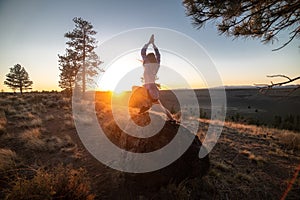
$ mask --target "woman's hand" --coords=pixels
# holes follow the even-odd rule
[[[152,34],[148,43],[149,44],[154,44],[154,34]]]

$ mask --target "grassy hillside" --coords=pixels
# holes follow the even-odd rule
[[[70,98],[63,97],[60,93],[28,93],[23,96],[3,93],[0,98],[0,199],[113,199],[232,199],[280,199],[288,187],[300,163],[300,133],[295,132],[241,124],[227,121],[221,136],[216,146],[210,154],[211,167],[208,175],[201,179],[186,180],[178,185],[172,182],[155,191],[147,188],[142,191],[133,191],[124,184],[122,173],[109,168],[100,163],[88,153],[83,146],[76,132],[72,115],[71,102]],[[108,94],[96,98],[98,102],[97,113],[99,118],[106,118],[107,122],[112,121],[109,114],[110,110]],[[298,176],[291,186],[291,190],[287,194],[287,199],[295,199],[300,196],[300,181]],[[210,120],[201,119],[198,134],[199,138],[203,140]],[[116,128],[113,123],[104,123],[107,129],[113,130]]]

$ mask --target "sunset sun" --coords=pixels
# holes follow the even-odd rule
[[[142,67],[141,63],[138,59],[139,54],[138,52],[134,52],[123,56],[117,59],[110,64],[105,71],[98,81],[99,89],[99,90],[106,91],[111,91],[117,93],[122,93],[120,92],[131,90],[132,86],[135,85],[141,85]]]

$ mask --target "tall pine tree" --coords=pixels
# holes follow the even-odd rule
[[[19,89],[21,94],[23,94],[23,90],[26,89],[32,89],[31,87],[33,83],[34,82],[30,81],[29,76],[24,67],[23,68],[20,64],[13,65],[15,66],[10,68],[10,73],[9,73],[5,76],[7,77],[5,81],[4,80],[4,84],[11,88],[13,90]]]
[[[75,24],[75,28],[71,32],[67,32],[64,37],[68,38],[66,51],[65,55],[58,55],[59,59],[59,68],[61,71],[59,85],[61,88],[66,89],[69,93],[73,89],[75,85],[80,87],[84,95],[87,88],[87,84],[94,84],[92,81],[92,77],[98,74],[100,70],[99,66],[101,62],[98,56],[95,52],[97,41],[93,36],[96,35],[97,32],[93,30],[93,27],[91,23],[86,21],[81,18],[74,18],[73,21]]]
[[[59,68],[61,71],[60,75],[59,86],[65,90],[67,94],[71,94],[73,89],[75,85],[76,76],[78,71],[80,67],[80,63],[76,60],[76,52],[73,52],[73,54],[68,53],[68,49],[66,55],[62,56],[58,55],[59,57],[59,63],[60,67]]]

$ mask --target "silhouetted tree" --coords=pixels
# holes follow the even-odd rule
[[[267,43],[268,42],[273,41],[280,32],[286,29],[291,30],[289,34],[290,36],[289,40],[282,46],[276,50],[282,48],[291,42],[295,38],[300,35],[300,28],[299,24],[300,16],[300,0],[184,0],[183,3],[186,9],[186,15],[193,17],[193,23],[196,27],[200,28],[204,25],[206,21],[215,20],[217,21],[217,27],[221,34],[225,33],[230,36],[241,37],[239,36],[248,37],[261,38],[263,42]]]
[[[6,79],[4,82],[4,84],[11,88],[13,90],[19,89],[21,94],[23,94],[23,90],[26,89],[32,89],[31,87],[33,83],[34,82],[30,81],[29,76],[24,67],[23,68],[20,64],[17,64],[10,68],[10,72],[6,75]]]
[[[73,89],[75,85],[75,81],[77,73],[80,67],[80,63],[76,60],[76,53],[73,52],[71,55],[69,51],[69,55],[67,52],[64,56],[57,55],[59,56],[59,63],[60,67],[59,68],[61,71],[60,75],[59,86],[64,89],[67,93],[67,94],[71,94]]]
[[[286,46],[294,39],[300,36],[300,28],[299,24],[300,18],[300,0],[184,0],[183,4],[186,10],[186,15],[192,17],[193,23],[197,28],[202,28],[207,21],[215,20],[217,27],[221,34],[225,34],[229,36],[238,37],[245,37],[260,38],[262,42],[266,43],[274,41],[279,33],[284,30],[290,30],[289,34],[290,38],[280,47],[273,50],[278,50]],[[293,78],[283,75],[267,76],[271,78],[278,77],[286,78],[288,80],[277,83],[265,84],[262,85],[262,89],[267,89],[276,86],[280,86],[294,81],[300,79],[300,76]],[[300,87],[295,88],[299,89]]]
[[[72,31],[65,34],[64,36],[70,40],[66,42],[67,46],[65,55],[58,55],[59,59],[59,68],[61,71],[59,85],[62,88],[70,91],[74,88],[75,84],[76,74],[77,76],[77,80],[81,82],[77,84],[82,88],[82,92],[85,93],[87,87],[87,83],[92,85],[92,77],[99,73],[99,66],[101,62],[98,56],[94,51],[96,47],[97,42],[95,38],[93,37],[97,32],[93,30],[93,27],[91,23],[86,21],[81,18],[76,18],[72,19],[75,24],[75,27]]]

